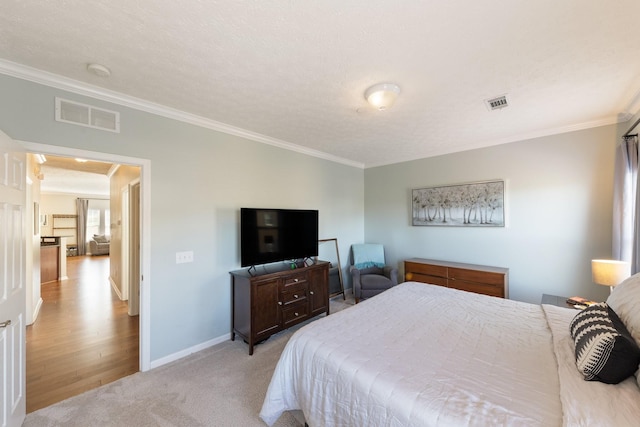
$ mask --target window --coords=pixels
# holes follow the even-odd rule
[[[109,200],[90,200],[87,212],[86,233],[87,240],[90,240],[93,234],[110,236],[110,217]]]
[[[109,209],[105,209],[104,212],[104,234],[107,236],[111,235],[110,234],[110,211]]]
[[[100,231],[100,209],[88,209],[87,215],[86,232],[87,237],[89,238],[95,234],[103,234]]]

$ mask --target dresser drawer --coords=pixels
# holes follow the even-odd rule
[[[448,286],[448,281],[446,277],[442,277],[426,275],[418,273],[406,273],[405,277],[407,281],[414,281],[428,284],[432,284],[442,286]]]
[[[455,268],[449,268],[449,278],[457,280],[461,280],[486,284],[498,286],[502,287],[504,283],[504,274],[483,271]]]
[[[283,316],[283,321],[285,328],[304,319],[308,316],[308,305],[305,299],[305,301],[301,303],[292,304],[282,310]]]
[[[444,266],[410,262],[405,262],[405,280],[409,281],[413,281],[443,286],[447,286],[447,273],[448,267]]]
[[[302,282],[304,283],[299,283],[294,286],[290,286],[286,289],[280,293],[281,297],[280,299],[284,305],[291,304],[300,301],[306,300],[308,292],[307,282]]]
[[[449,287],[451,288],[492,296],[504,298],[504,290],[503,286],[500,286],[483,283],[461,280],[449,280]]]
[[[292,287],[296,287],[307,283],[307,277],[306,273],[294,273],[284,277],[282,281],[282,286],[281,290],[283,291],[288,289]]]
[[[405,272],[420,275],[442,277],[446,278],[448,275],[447,271],[448,267],[444,266],[428,264],[417,263],[409,262],[405,262]]]

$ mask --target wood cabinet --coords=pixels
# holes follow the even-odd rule
[[[508,298],[508,268],[495,267],[471,264],[416,258],[404,261],[405,280],[414,281],[438,285],[503,298]]]
[[[55,281],[60,278],[60,267],[59,263],[60,255],[60,244],[51,244],[49,245],[42,245],[40,248],[40,274],[41,283],[45,283]]]
[[[230,271],[232,283],[232,318],[231,339],[235,340],[236,334],[242,337],[249,345],[249,355],[253,354],[254,345],[268,338],[273,334],[290,327],[310,318],[323,313],[329,314],[329,282],[328,277],[329,263],[320,261],[312,265],[294,269],[284,269],[289,266],[276,267],[273,271],[251,272],[247,270]]]

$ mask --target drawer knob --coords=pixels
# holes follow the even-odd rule
[[[294,313],[296,317],[297,316],[300,314],[297,312]]]
[[[296,298],[297,300],[298,296],[297,294],[296,294],[294,294],[294,298]]]
[[[294,282],[298,282],[300,280],[296,278],[295,280],[294,278]]]
[[[310,291],[310,295],[314,295],[314,292],[312,291]]]
[[[279,300],[278,305],[282,305],[283,304],[281,300],[280,302]]]

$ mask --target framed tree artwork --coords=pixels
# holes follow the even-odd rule
[[[412,226],[489,227],[505,227],[505,185],[504,180],[478,182],[412,189]]]

